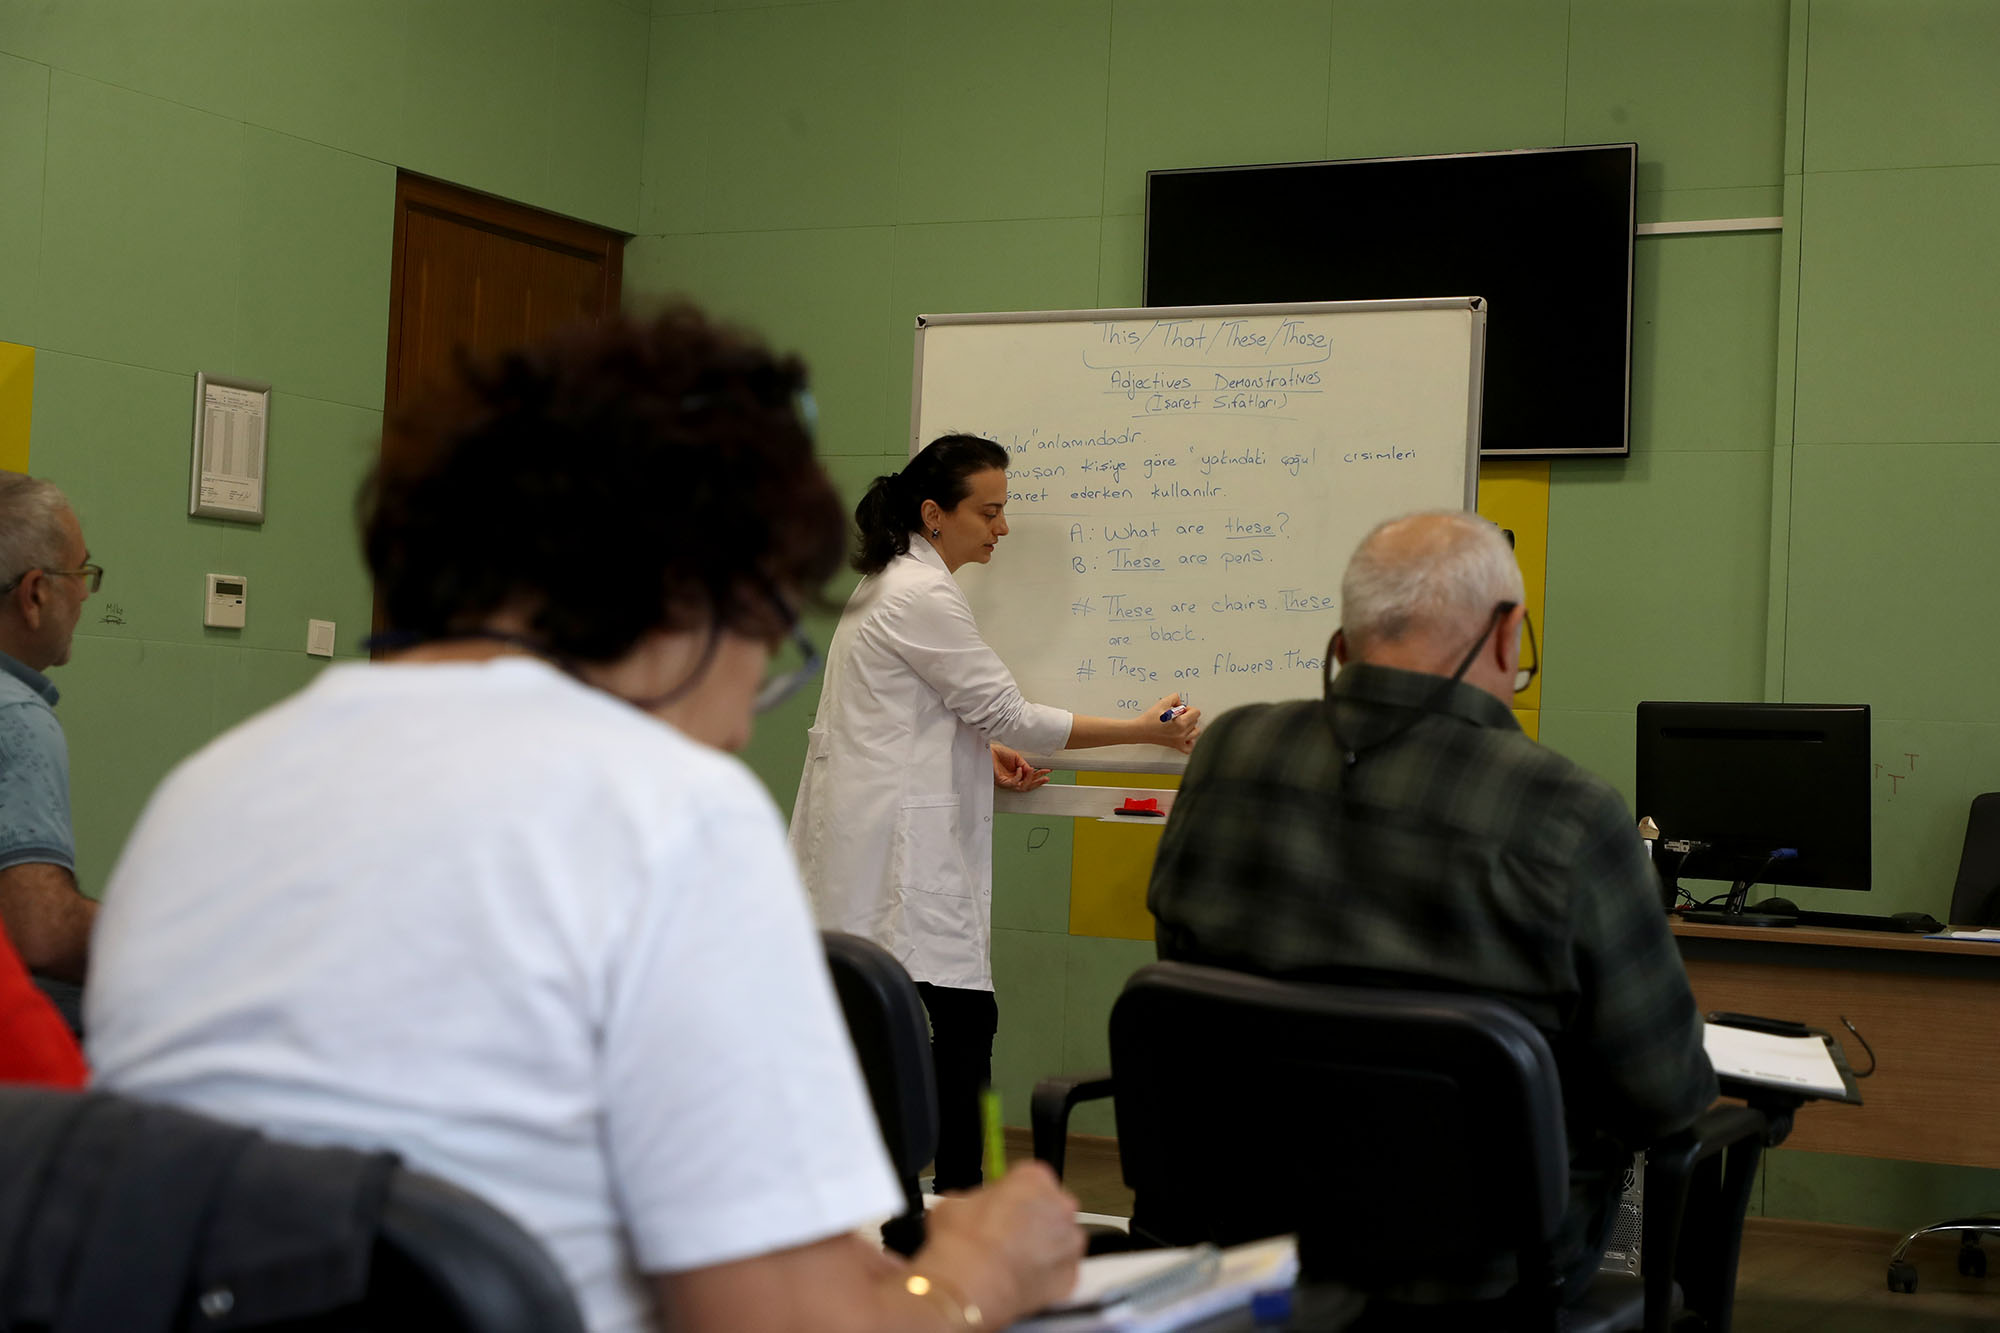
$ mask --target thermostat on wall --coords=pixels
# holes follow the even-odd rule
[[[220,628],[243,628],[246,620],[247,582],[240,576],[212,574],[206,576],[207,593],[204,612],[204,626]]]

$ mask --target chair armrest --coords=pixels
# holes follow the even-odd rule
[[[1113,1096],[1113,1078],[1107,1071],[1083,1075],[1056,1075],[1040,1080],[1033,1091],[1031,1106],[1031,1130],[1034,1156],[1049,1165],[1060,1179],[1064,1168],[1069,1115],[1073,1107],[1082,1102],[1104,1099]]]
[[[1680,1282],[1688,1310],[1701,1316],[1705,1327],[1725,1327],[1734,1292],[1744,1216],[1761,1153],[1773,1128],[1772,1117],[1754,1107],[1717,1103],[1691,1125],[1647,1147],[1641,1249],[1646,1298],[1646,1333],[1670,1328],[1673,1284]]]
[[[1762,1110],[1753,1107],[1719,1103],[1710,1107],[1689,1126],[1646,1147],[1649,1183],[1656,1165],[1664,1166],[1673,1174],[1685,1174],[1699,1163],[1750,1137],[1762,1138],[1770,1127],[1770,1117]]]

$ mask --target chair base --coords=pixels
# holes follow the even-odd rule
[[[1428,1307],[1403,1304],[1371,1303],[1352,1327],[1357,1333],[1396,1330],[1401,1333],[1493,1333],[1530,1328],[1555,1328],[1564,1333],[1634,1333],[1645,1326],[1645,1295],[1643,1283],[1637,1276],[1601,1273],[1577,1303],[1553,1311],[1553,1322],[1525,1321],[1519,1304],[1505,1300],[1477,1304]],[[1674,1287],[1670,1309],[1677,1313],[1681,1308],[1679,1286]]]
[[[1887,1286],[1892,1292],[1913,1293],[1917,1285],[1917,1267],[1907,1261],[1907,1253],[1916,1240],[1924,1235],[1938,1233],[1958,1233],[1961,1241],[1958,1257],[1958,1269],[1961,1275],[1984,1278],[1987,1271],[1987,1257],[1979,1242],[1986,1234],[2000,1236],[2000,1213],[1988,1213],[1922,1226],[1907,1234],[1891,1253],[1887,1270]]]

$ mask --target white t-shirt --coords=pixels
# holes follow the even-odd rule
[[[232,730],[179,767],[153,796],[109,883],[95,937],[85,1011],[97,1084],[261,1127],[292,1140],[387,1147],[509,1212],[546,1245],[571,1280],[593,1331],[648,1327],[653,1301],[635,1274],[687,1270],[810,1242],[894,1213],[901,1204],[775,808],[743,765],[532,659],[510,657],[483,663],[332,667],[305,691]]]

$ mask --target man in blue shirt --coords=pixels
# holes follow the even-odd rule
[[[91,563],[78,520],[63,494],[48,482],[13,473],[0,473],[0,925],[30,971],[47,980],[81,983],[97,904],[80,893],[75,881],[66,742],[53,710],[59,692],[42,672],[67,661],[83,603],[102,581],[102,570]]]

